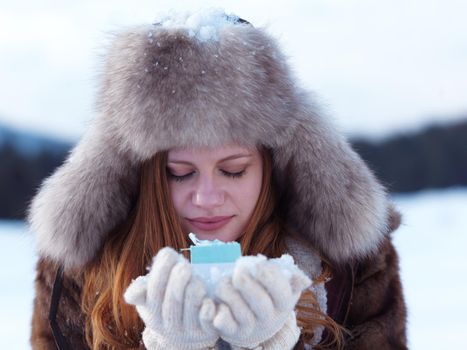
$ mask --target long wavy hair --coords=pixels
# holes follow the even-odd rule
[[[87,344],[94,350],[107,349],[138,348],[141,343],[141,336],[144,326],[134,307],[124,301],[123,294],[133,279],[141,275],[145,275],[154,255],[163,247],[169,246],[179,251],[189,246],[188,236],[183,231],[177,214],[171,201],[166,168],[167,152],[160,152],[141,165],[139,194],[134,207],[125,221],[110,233],[99,254],[84,270],[84,282],[82,298],[82,306],[85,316],[85,331]],[[269,257],[278,257],[286,252],[285,237],[287,231],[277,207],[278,200],[272,173],[272,159],[269,150],[260,148],[263,164],[262,188],[252,215],[239,241],[241,245],[243,255],[255,255],[260,253]],[[333,337],[333,342],[339,345],[341,336],[339,326],[329,317],[321,312],[315,296],[311,291],[307,289],[302,295],[297,305],[297,322],[302,328],[301,344],[308,343],[313,338],[313,330],[318,326],[324,326]],[[314,282],[323,282],[327,275],[325,267],[323,274]]]

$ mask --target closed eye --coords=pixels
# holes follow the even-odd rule
[[[247,171],[243,170],[239,172],[233,173],[222,170],[221,169],[222,174],[228,177],[234,178],[238,178],[242,177],[245,173]]]
[[[180,182],[185,180],[191,177],[194,173],[195,172],[191,172],[187,174],[183,175],[175,175],[173,174],[169,171],[167,171],[167,176],[171,179],[175,181]]]

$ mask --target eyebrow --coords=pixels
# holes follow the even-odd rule
[[[229,156],[218,161],[218,163],[221,163],[226,161],[231,160],[242,158],[248,158],[252,157],[252,154],[235,154],[230,156]],[[176,160],[168,160],[168,163],[179,164],[184,164],[193,165],[192,163],[188,161],[180,160],[174,159]]]

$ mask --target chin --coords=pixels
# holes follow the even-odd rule
[[[191,229],[193,230],[189,231],[195,233],[198,238],[202,240],[213,240],[217,239],[223,242],[227,242],[234,241],[239,237],[237,235],[233,235],[217,231],[202,231],[195,229]]]

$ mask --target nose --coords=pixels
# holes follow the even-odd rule
[[[221,206],[224,202],[224,191],[215,184],[212,178],[207,177],[200,178],[192,195],[192,200],[193,204],[199,207],[207,208],[211,208]]]

